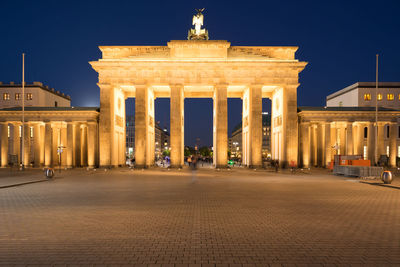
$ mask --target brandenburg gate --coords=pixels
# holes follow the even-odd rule
[[[219,167],[227,166],[228,137],[227,112],[227,98],[241,98],[243,103],[242,112],[242,164],[251,167],[262,166],[262,98],[270,98],[272,103],[271,144],[272,158],[278,160],[282,163],[293,162],[297,164],[298,156],[297,88],[299,85],[298,76],[307,63],[295,59],[295,53],[298,47],[277,47],[231,46],[230,42],[223,40],[209,40],[207,31],[201,28],[203,17],[200,10],[193,18],[194,29],[190,29],[188,40],[172,40],[165,46],[100,46],[102,58],[89,64],[98,72],[100,96],[99,146],[100,167],[125,165],[125,98],[135,98],[135,156],[136,166],[145,167],[154,165],[155,141],[155,123],[154,100],[158,98],[170,98],[170,155],[172,168],[184,165],[184,98],[213,98],[213,144],[214,166]]]

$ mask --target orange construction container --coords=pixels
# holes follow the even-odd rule
[[[352,160],[351,165],[356,166],[371,166],[370,160],[365,160],[359,159],[361,160]]]

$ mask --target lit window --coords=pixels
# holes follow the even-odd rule
[[[398,146],[398,153],[397,157],[400,157],[400,146]]]
[[[27,93],[26,96],[27,101],[28,100],[32,100],[33,98],[32,93]]]
[[[378,94],[377,96],[377,100],[381,101],[382,99],[382,94]]]
[[[398,97],[400,101],[400,93],[398,96]]]
[[[33,138],[33,127],[30,127],[30,137]]]
[[[366,101],[370,101],[371,99],[371,94],[364,94],[364,100]]]
[[[21,139],[22,135],[22,126],[19,126],[19,136]]]
[[[21,98],[21,93],[15,93],[15,100],[20,100]]]
[[[387,100],[392,101],[394,100],[394,94],[387,94]]]
[[[368,151],[367,146],[364,146],[363,152],[363,156],[364,160],[367,160],[368,156],[367,153]]]
[[[9,93],[3,93],[3,100],[9,100],[10,98],[10,97]]]
[[[386,154],[388,158],[390,154],[389,147],[388,145],[386,148]]]
[[[10,136],[10,126],[8,124],[8,139]]]

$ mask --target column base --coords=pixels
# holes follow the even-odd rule
[[[226,169],[230,167],[227,165],[215,165],[215,168],[218,169]]]

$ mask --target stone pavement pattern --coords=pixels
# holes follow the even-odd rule
[[[62,177],[53,181],[33,184],[0,190],[0,264],[65,265],[108,265],[189,266],[265,266],[269,264],[294,265],[308,264],[331,265],[356,264],[385,265],[400,265],[400,190],[355,182],[351,180],[322,173],[314,175],[298,174],[294,175],[247,171],[223,171],[205,170],[196,172],[141,171],[115,170],[111,171],[92,171],[75,170],[62,173]]]

